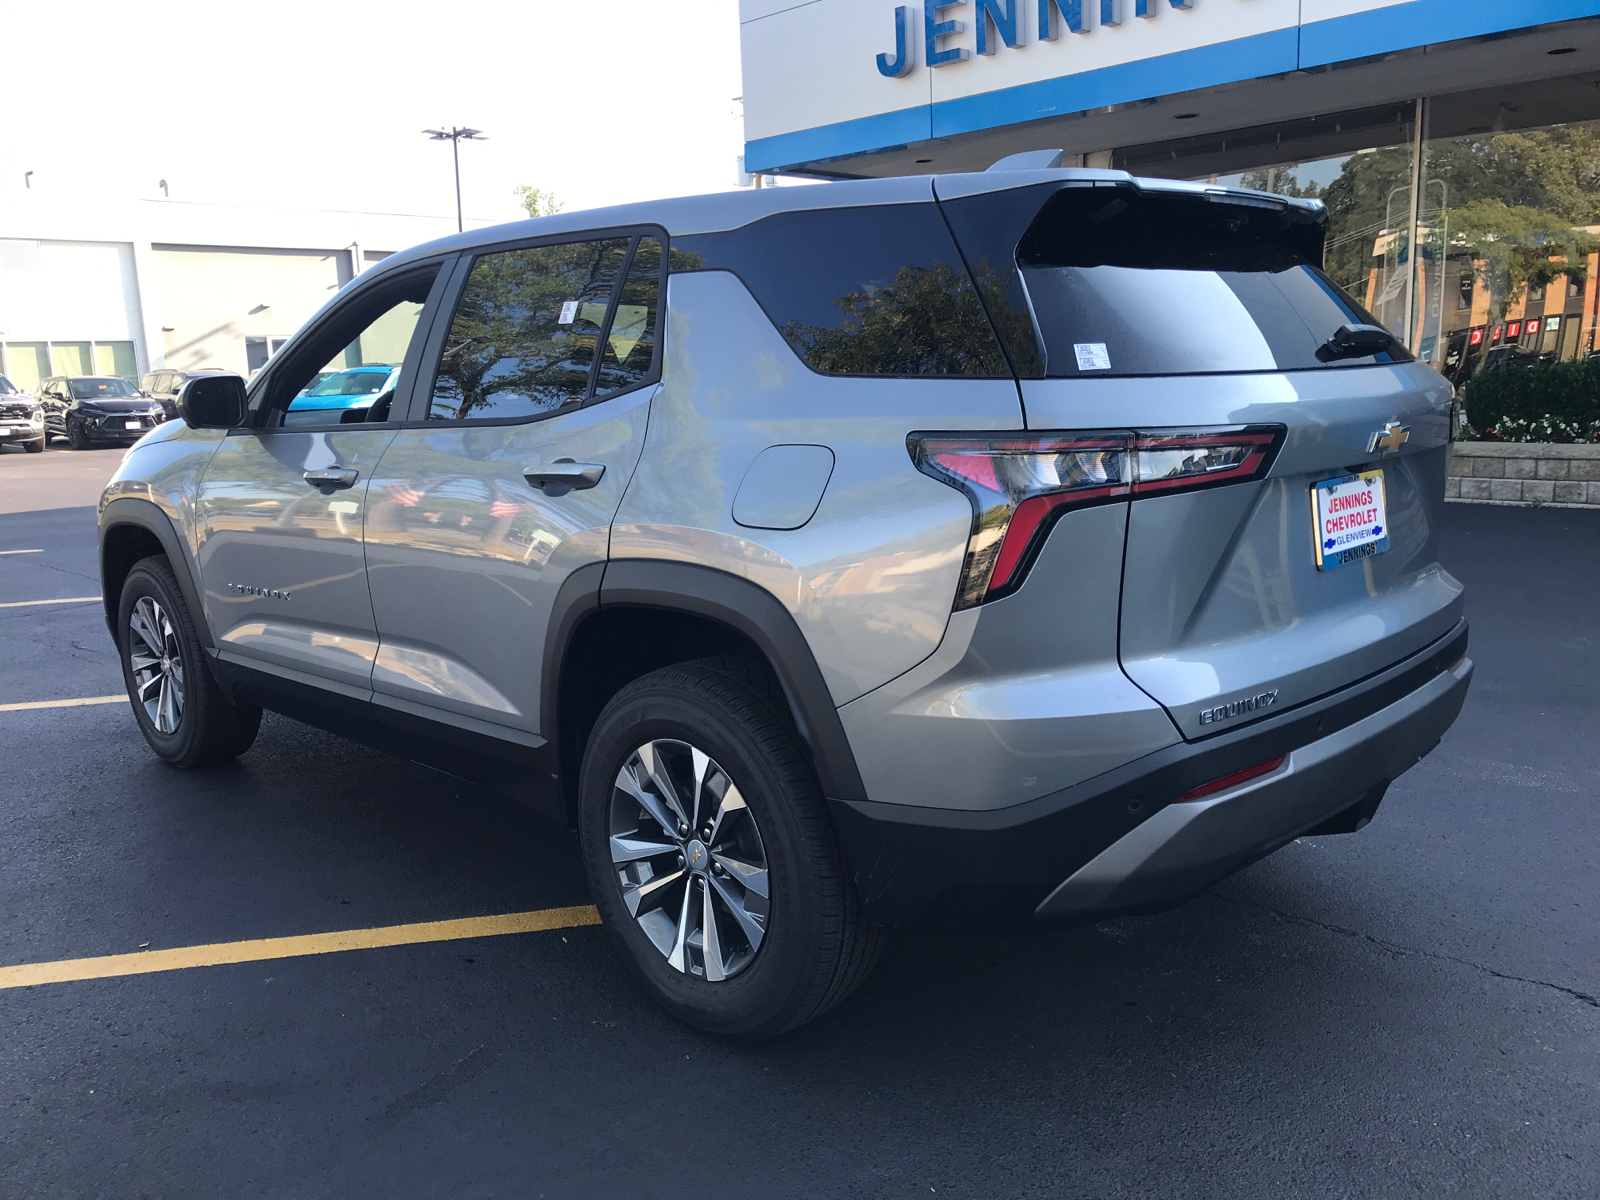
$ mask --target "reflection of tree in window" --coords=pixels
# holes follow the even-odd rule
[[[445,345],[430,413],[432,419],[523,417],[551,411],[582,399],[612,290],[628,245],[627,238],[541,247],[484,255],[476,261],[457,308]]]
[[[596,398],[611,395],[637,384],[649,374],[654,363],[661,263],[661,244],[656,238],[645,237],[640,239],[621,288],[598,372],[595,392]]]
[[[783,325],[783,334],[813,369],[829,374],[950,375],[987,375],[1002,370],[994,338],[978,298],[963,271],[935,260],[932,266],[902,265],[886,286],[857,289],[833,301],[843,314],[840,322],[831,328],[805,325],[793,320]]]

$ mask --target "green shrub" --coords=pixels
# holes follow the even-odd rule
[[[1468,422],[1486,440],[1515,441],[1600,442],[1600,359],[1584,361],[1540,363],[1527,366],[1507,365],[1482,372],[1469,380],[1463,390]]]

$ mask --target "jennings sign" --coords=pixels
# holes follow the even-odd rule
[[[967,7],[967,0],[953,0],[949,3],[930,3],[923,7],[919,21],[917,9],[901,5],[894,10],[894,52],[876,54],[877,70],[886,77],[901,78],[913,71],[920,43],[923,62],[930,67],[941,67],[967,60],[974,49],[978,55],[993,55],[1001,43],[1010,48],[1021,48],[1025,43],[1027,31],[1021,19],[1022,0],[972,0],[975,43],[972,47],[956,43],[968,30],[965,20],[945,17],[946,10]],[[1037,0],[1037,40],[1054,42],[1063,31],[1085,35],[1092,30],[1085,20],[1085,0]],[[1104,28],[1122,25],[1124,0],[1088,0],[1089,6],[1098,8],[1098,25]],[[1153,18],[1161,0],[1132,0],[1135,18]],[[1193,0],[1167,0],[1173,9],[1191,9]]]

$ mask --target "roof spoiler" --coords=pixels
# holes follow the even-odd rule
[[[987,172],[1027,170],[1043,170],[1060,168],[1065,152],[1059,149],[1030,151],[1009,155],[995,162],[987,168]]]

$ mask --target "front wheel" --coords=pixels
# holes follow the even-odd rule
[[[72,450],[84,450],[90,448],[90,440],[86,431],[83,427],[82,422],[75,418],[70,418],[66,424],[66,435]]]
[[[25,443],[25,450],[29,453],[39,453],[44,451],[46,443],[46,438],[42,436],[36,440]]]
[[[580,833],[587,870],[600,913],[647,991],[674,1015],[708,1032],[750,1040],[772,1037],[819,1015],[848,995],[865,977],[881,952],[885,931],[865,921],[843,863],[815,776],[787,716],[781,693],[757,666],[738,659],[711,659],[664,668],[629,684],[603,710],[586,747],[580,785]]]
[[[154,752],[170,765],[184,767],[213,765],[236,757],[253,745],[261,718],[261,708],[231,703],[218,687],[204,658],[204,650],[172,568],[163,557],[141,559],[129,573],[120,596],[117,630],[126,687],[141,731]]]

